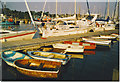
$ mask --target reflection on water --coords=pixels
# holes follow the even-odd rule
[[[84,57],[84,55],[82,54],[67,54],[72,56],[70,57],[73,58],[78,58],[83,59]]]
[[[95,51],[93,50],[94,51],[85,50],[84,53],[84,55],[95,55]]]
[[[118,72],[119,69],[118,68],[114,68],[113,71],[112,81],[113,80],[118,81],[119,79],[119,70]]]
[[[68,53],[66,54],[71,55],[71,58],[78,58],[83,59],[84,57],[84,55],[95,55],[95,50],[85,50],[84,53]],[[53,52],[57,52],[60,53],[64,52],[64,49],[59,49],[55,48],[51,51]]]

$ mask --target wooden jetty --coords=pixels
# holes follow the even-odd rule
[[[27,40],[18,41],[4,42],[0,44],[1,48],[0,46],[0,52],[7,50],[16,50],[14,51],[18,50],[31,49],[37,48],[41,48],[39,47],[42,46],[51,45],[51,44],[67,40],[75,40],[80,39],[80,37],[90,36],[99,35],[105,35],[113,33],[119,33],[119,30],[117,29],[109,31],[105,31],[91,32],[78,34],[70,35],[61,36],[49,37],[45,39],[40,38]]]

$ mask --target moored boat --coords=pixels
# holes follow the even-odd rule
[[[38,25],[39,25],[43,22],[39,21],[35,21],[34,19],[34,23]]]
[[[67,44],[72,44],[76,45],[80,46],[78,45],[84,46],[84,49],[96,49],[96,44],[95,43],[83,42],[71,41],[65,41],[62,43]]]
[[[113,33],[110,35],[118,37],[120,35],[116,33]]]
[[[57,78],[58,76],[59,70],[61,66],[61,62],[51,61],[42,60],[34,59],[22,59],[20,60],[16,60],[14,63],[17,70],[21,73],[28,76],[40,78]]]
[[[32,58],[24,54],[14,51],[4,51],[3,53],[2,51],[1,58],[10,66],[15,67],[14,62],[15,60],[22,59],[30,59]]]
[[[20,31],[16,32],[3,30],[4,31],[0,31],[1,35],[0,33],[1,37],[0,35],[0,40],[1,42],[12,41],[21,40],[32,39],[35,34],[35,33],[34,29],[33,31]]]
[[[35,59],[46,60],[51,61],[62,62],[62,65],[65,65],[71,58],[71,56],[66,54],[58,53],[54,52],[50,52],[38,51],[28,51],[27,54],[28,52],[29,56]]]
[[[118,37],[115,39],[118,40],[120,39],[120,35],[116,33],[114,33],[110,35]]]
[[[84,47],[82,48],[68,48],[63,52],[66,53],[83,53],[84,51]]]
[[[98,46],[102,46],[109,47],[110,49],[111,45],[111,40],[106,40],[100,39],[88,38],[84,38],[86,37],[82,38],[83,40],[83,41],[87,42],[94,43]]]
[[[71,44],[67,44],[59,43],[55,43],[57,44],[53,44],[53,48],[58,48],[62,49],[73,48],[81,48],[81,49],[85,47],[83,46]]]
[[[57,43],[52,45],[54,47],[52,48],[64,49],[69,48],[67,47],[71,45],[68,44],[64,45],[66,44]]]
[[[120,35],[116,33],[114,33],[110,35],[115,36],[117,37],[118,40],[120,37]]]
[[[50,46],[42,46],[40,47],[40,51],[52,51],[53,49],[52,45],[48,45]]]
[[[92,37],[90,38],[101,39],[106,39],[110,40],[114,40],[118,37],[111,35],[100,35],[99,37],[95,36],[97,37]]]

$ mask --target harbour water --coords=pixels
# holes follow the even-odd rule
[[[119,60],[119,43],[118,41],[113,44],[112,44],[111,48],[107,48],[101,47],[100,49],[100,47],[93,51],[92,52],[94,53],[89,54],[91,53],[76,54],[80,57],[76,58],[72,58],[66,65],[61,67],[58,77],[58,78],[53,79],[51,78],[39,78],[31,77],[24,75],[20,73],[14,68],[9,66],[3,61],[2,62],[2,80],[7,81],[5,80],[9,81],[11,80],[26,81],[31,81],[48,80],[71,80],[88,81],[109,81],[113,80],[113,76],[114,70],[119,70],[119,62],[118,64]]]
[[[2,29],[6,30],[17,31],[32,30],[34,30],[33,26],[30,24],[23,24],[21,25],[1,25]]]

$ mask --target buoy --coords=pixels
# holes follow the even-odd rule
[[[10,18],[9,17],[8,22],[13,22],[13,20],[14,19]]]

